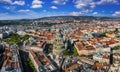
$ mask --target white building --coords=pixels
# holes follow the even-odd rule
[[[17,34],[23,36],[27,33],[23,31],[18,31]]]

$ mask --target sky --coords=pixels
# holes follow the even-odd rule
[[[112,17],[110,16],[120,17],[120,0],[0,0],[0,20],[4,20],[19,19],[31,19],[44,17],[55,16],[84,16],[88,15],[89,16],[105,16]]]

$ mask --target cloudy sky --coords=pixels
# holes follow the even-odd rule
[[[120,0],[0,0],[0,20],[9,19],[19,19],[32,18],[36,18],[52,16],[71,15],[76,16],[86,15],[95,16],[119,16],[120,18]]]

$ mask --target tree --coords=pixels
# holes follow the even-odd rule
[[[113,50],[119,50],[120,48],[119,46],[115,46],[114,45]]]

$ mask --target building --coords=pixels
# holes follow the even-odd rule
[[[1,33],[0,32],[0,37],[1,39],[5,38],[9,36],[9,34],[5,32]]]
[[[94,53],[96,49],[95,50],[94,46],[88,44],[87,41],[78,41],[77,43],[76,41],[74,45],[77,50],[78,54],[81,55],[89,55]]]
[[[41,41],[37,43],[36,42],[34,46],[33,44],[30,48],[31,50],[38,51],[43,51],[46,45],[46,42],[45,41]]]
[[[31,50],[30,49],[29,54],[30,58],[32,61],[37,71],[38,72],[47,72],[56,71],[57,69],[52,63],[45,55],[43,52],[39,51],[40,52],[35,52]]]
[[[2,65],[2,67],[0,71],[1,72],[22,72],[22,66],[20,64],[20,60],[18,55],[18,53],[19,55],[18,50],[15,49],[17,48],[6,48],[4,56],[4,61]]]

